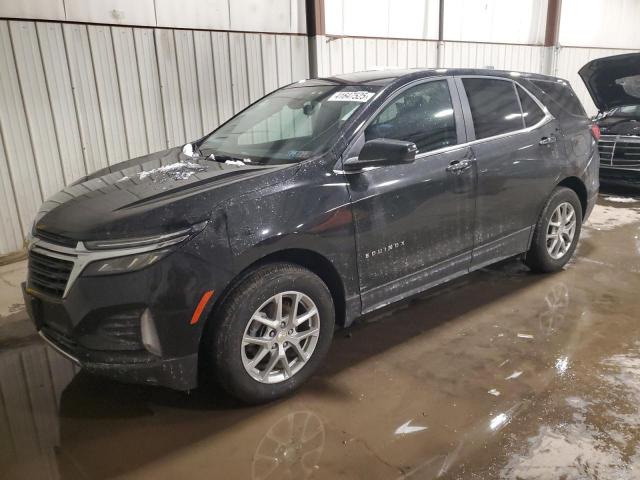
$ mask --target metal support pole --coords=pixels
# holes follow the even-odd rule
[[[317,50],[318,36],[325,35],[325,13],[324,0],[306,0],[305,4],[306,10],[307,37],[308,45],[309,71],[310,78],[318,78],[318,61]]]
[[[437,55],[437,60],[436,64],[438,68],[444,68],[444,46],[445,48],[444,39],[444,0],[439,0],[439,27],[438,32]]]
[[[545,64],[543,68],[545,73],[549,75],[557,75],[557,64],[558,56],[560,51],[559,38],[560,19],[561,15],[562,0],[548,0],[547,17],[546,21],[545,40],[544,44],[546,49],[545,56]]]

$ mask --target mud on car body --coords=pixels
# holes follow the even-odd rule
[[[590,214],[598,188],[598,151],[586,115],[568,115],[538,83],[561,80],[532,74],[460,69],[363,72],[295,83],[264,97],[205,137],[185,146],[123,162],[95,173],[64,189],[45,203],[35,221],[29,249],[29,277],[23,289],[29,312],[44,339],[85,369],[127,381],[161,385],[186,390],[212,378],[233,395],[247,402],[268,401],[294,390],[316,370],[329,348],[335,325],[349,326],[358,316],[494,262],[520,254],[533,270],[549,272],[562,268],[574,252],[583,220]]]

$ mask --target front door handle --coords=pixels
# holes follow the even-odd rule
[[[468,159],[464,159],[460,160],[454,160],[446,167],[446,171],[452,173],[459,174],[471,168],[472,164],[472,160]]]
[[[556,142],[557,141],[557,137],[554,135],[550,135],[547,137],[542,137],[540,141],[539,142],[540,145],[548,145]]]

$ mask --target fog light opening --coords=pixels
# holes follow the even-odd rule
[[[143,345],[147,351],[157,356],[161,356],[162,354],[160,343],[153,317],[149,309],[145,309],[141,317],[141,336]]]

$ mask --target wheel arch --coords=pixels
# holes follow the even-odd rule
[[[588,196],[587,189],[583,181],[577,177],[571,176],[567,177],[558,183],[557,186],[560,186],[568,188],[574,191],[578,197],[580,201],[582,209],[582,214],[583,220],[587,209],[588,203]]]
[[[269,263],[284,262],[296,264],[309,270],[320,277],[327,286],[333,299],[336,316],[336,325],[344,326],[346,318],[346,296],[344,284],[338,271],[328,258],[315,251],[301,248],[288,248],[270,253],[254,261],[247,266],[229,283],[218,297],[207,319],[208,325],[231,291],[249,275],[258,268]]]

